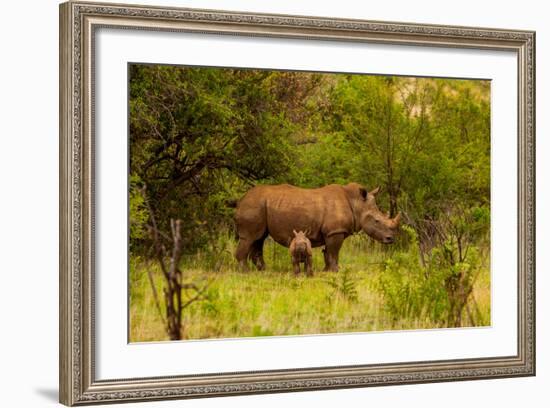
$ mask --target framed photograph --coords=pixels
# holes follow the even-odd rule
[[[126,5],[67,2],[60,8],[60,401],[67,405],[138,401],[525,376],[535,375],[535,32],[526,31]]]

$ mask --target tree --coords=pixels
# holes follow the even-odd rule
[[[465,200],[470,206],[489,204],[490,151],[490,112],[488,100],[488,84],[482,81],[470,81],[435,79],[364,76],[352,75],[339,80],[331,95],[331,119],[327,124],[327,132],[332,132],[332,138],[342,145],[348,160],[341,171],[366,184],[382,184],[387,194],[389,212],[392,217],[400,208],[405,211],[407,221],[415,226],[422,240],[426,234],[431,235],[424,223],[435,219],[455,200]]]
[[[205,230],[230,216],[224,203],[227,198],[234,198],[253,184],[281,178],[287,173],[294,158],[292,147],[293,136],[307,116],[307,109],[300,103],[315,87],[319,75],[252,70],[140,65],[132,65],[130,69],[130,171],[133,182],[131,188],[139,188],[144,182],[148,187],[148,199],[159,220],[159,227],[166,229],[169,218],[182,219],[186,246],[198,246],[206,239]],[[140,240],[139,227],[132,230],[135,240]]]

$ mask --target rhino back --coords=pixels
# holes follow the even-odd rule
[[[337,185],[331,185],[316,189],[304,189],[288,185],[279,186],[266,186],[263,196],[265,203],[266,220],[268,231],[275,241],[283,245],[288,246],[293,230],[308,231],[308,236],[313,247],[324,245],[325,237],[339,232],[352,233],[353,217],[347,197],[342,187]]]

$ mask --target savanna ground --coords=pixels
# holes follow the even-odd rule
[[[130,341],[148,341],[373,331],[478,326],[490,325],[490,81],[443,78],[420,78],[349,74],[132,64],[129,69],[129,141],[130,145],[129,236],[130,271],[129,276]],[[362,184],[368,191],[380,186],[376,204],[392,218],[400,211],[402,231],[396,243],[385,247],[361,233],[345,240],[340,256],[340,272],[323,272],[322,249],[314,249],[314,278],[292,276],[289,250],[268,239],[264,249],[267,271],[239,271],[234,258],[235,246],[234,208],[228,205],[255,185],[288,183],[305,189],[354,182]]]
[[[266,240],[264,254],[268,269],[262,272],[252,268],[247,272],[240,272],[232,256],[237,243],[227,234],[220,253],[199,253],[183,260],[181,267],[190,280],[208,283],[207,295],[204,301],[194,303],[187,309],[183,323],[184,339],[223,338],[356,332],[447,327],[445,320],[438,320],[434,315],[436,307],[447,307],[427,298],[414,298],[415,288],[408,285],[421,277],[410,269],[401,282],[393,282],[395,288],[385,287],[390,283],[386,275],[386,262],[398,254],[408,256],[401,249],[389,246],[383,247],[366,236],[356,235],[346,240],[340,254],[341,269],[338,273],[322,271],[324,265],[321,248],[314,249],[314,276],[309,278],[302,274],[296,278],[292,271],[288,251],[270,239]],[[158,293],[162,293],[163,281],[162,274],[155,262],[146,262],[140,259],[130,266],[130,339],[137,342],[169,340],[155,302],[146,269],[152,270]],[[480,268],[471,297],[469,309],[464,311],[464,326],[490,326],[490,265],[484,264]],[[402,292],[397,296],[391,292],[393,288]],[[422,309],[415,313],[414,308]]]

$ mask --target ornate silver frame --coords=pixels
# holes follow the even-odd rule
[[[60,402],[69,405],[295,391],[461,380],[527,376],[535,375],[535,32],[527,31],[320,18],[142,6],[69,2],[60,5]],[[235,35],[373,42],[387,44],[443,46],[447,47],[509,50],[517,53],[518,69],[518,218],[518,349],[516,355],[487,358],[372,365],[364,365],[205,375],[99,380],[95,378],[94,330],[93,175],[93,53],[95,28],[107,27],[171,31],[188,31]]]

